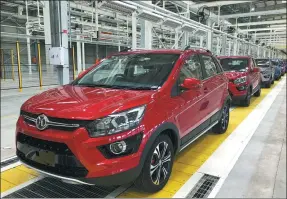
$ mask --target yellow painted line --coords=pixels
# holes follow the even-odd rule
[[[1,172],[1,193],[2,193],[17,186],[26,182],[37,177],[38,177],[38,173],[33,170],[26,167],[22,165],[19,165],[19,166],[12,168],[3,172]]]
[[[237,107],[232,111],[230,113],[230,120],[228,128],[226,133],[217,135],[210,133],[203,136],[189,146],[179,154],[175,159],[170,179],[173,182],[168,182],[164,189],[155,194],[143,193],[139,190],[132,187],[117,197],[122,198],[172,198],[175,193],[180,189],[180,185],[185,183],[201,166],[213,153],[223,142],[237,127],[253,110],[264,98],[279,82],[275,82],[270,89],[262,88],[260,97],[252,97],[250,107]]]

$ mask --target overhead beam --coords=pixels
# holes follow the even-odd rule
[[[272,34],[270,32],[262,33],[258,33],[257,32],[256,37],[258,36],[265,35],[271,35],[269,34],[273,35],[286,35],[286,34],[285,30],[284,32],[275,32]]]
[[[275,28],[261,28],[247,29],[241,29],[241,32],[253,32],[254,31],[255,32],[260,31],[275,30],[284,30],[285,29],[286,31],[286,27],[279,27]]]
[[[238,23],[237,26],[251,26],[262,25],[277,24],[286,24],[286,19],[284,19],[282,20],[266,21],[252,22],[242,23]],[[233,25],[228,25],[231,26],[236,26],[236,24],[231,24]]]
[[[212,7],[219,6],[227,5],[238,4],[249,2],[251,1],[215,1],[213,2],[209,2],[196,4],[195,2],[190,3],[191,7],[195,7],[198,8],[202,6]]]
[[[267,15],[282,14],[286,14],[286,8],[282,9],[276,10],[274,10],[263,11],[255,12],[242,13],[226,15],[221,15],[220,17],[223,19],[236,18],[247,17],[256,16]]]

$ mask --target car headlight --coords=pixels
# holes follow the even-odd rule
[[[106,117],[92,121],[86,127],[87,131],[88,131],[90,136],[92,137],[96,137],[109,135],[117,133],[135,128],[138,126],[143,117],[145,109],[146,105],[142,106],[131,109],[118,113],[112,114]]]
[[[234,80],[234,83],[237,84],[245,83],[247,81],[247,77],[245,76],[243,77],[241,77]]]

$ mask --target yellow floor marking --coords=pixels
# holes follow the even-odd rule
[[[189,146],[179,154],[175,157],[175,161],[173,166],[173,170],[171,174],[170,180],[184,184],[201,166],[210,156],[221,144],[250,113],[264,98],[277,84],[279,82],[275,82],[270,89],[261,89],[261,97],[252,97],[250,107],[236,107],[230,114],[230,121],[227,132],[219,135],[210,133],[203,136]],[[155,194],[141,193],[140,190],[133,188],[128,189],[128,190],[117,197],[122,198],[141,198],[143,197],[148,198],[152,198],[156,197],[161,198],[170,198],[181,188],[172,183],[167,183],[163,190]]]
[[[12,168],[3,172],[1,172],[1,193],[2,193],[10,189],[28,181],[38,176],[37,172],[24,166],[25,165],[19,165],[19,166]]]
[[[6,191],[14,187],[15,186],[11,183],[3,179],[1,179],[1,193]]]

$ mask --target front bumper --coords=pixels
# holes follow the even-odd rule
[[[141,171],[140,159],[143,148],[143,139],[137,152],[126,156],[108,159],[102,154],[98,148],[100,146],[118,141],[123,140],[141,133],[143,129],[139,127],[129,132],[120,133],[115,135],[95,138],[90,138],[88,134],[84,128],[80,128],[74,131],[68,131],[48,129],[43,131],[39,131],[33,126],[26,123],[22,117],[19,117],[16,130],[16,137],[17,155],[22,162],[44,174],[59,178],[65,181],[69,181],[77,183],[103,185],[101,186],[119,185],[128,183],[134,181]],[[29,141],[30,137],[36,143],[24,141],[18,137],[23,137],[23,134]]]
[[[248,85],[246,83],[242,84],[236,85],[232,82],[229,82],[228,89],[229,87],[229,92],[232,99],[232,101],[240,101],[245,99],[247,94]]]

